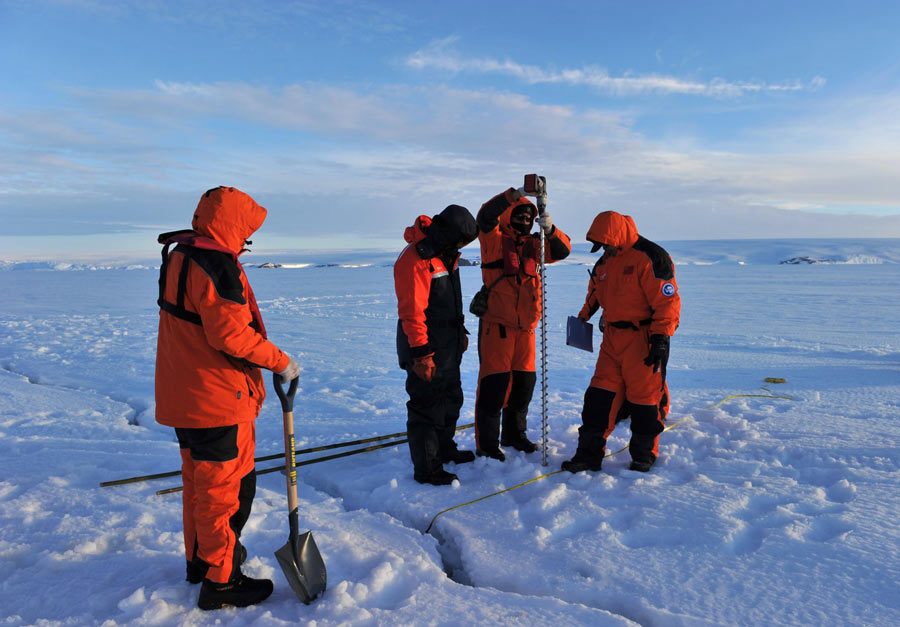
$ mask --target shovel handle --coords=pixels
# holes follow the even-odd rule
[[[282,406],[283,412],[293,412],[293,404],[294,398],[298,385],[299,377],[296,377],[290,381],[290,384],[286,393],[283,387],[283,378],[277,373],[273,373],[273,385]]]
[[[283,387],[283,378],[275,372],[273,378],[274,387],[282,405],[283,415],[285,453],[285,468],[290,525],[292,538],[297,536],[298,496],[296,472],[295,450],[293,416],[293,401],[297,388],[299,377],[292,379],[286,393]]]

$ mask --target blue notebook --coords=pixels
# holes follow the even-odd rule
[[[593,353],[592,336],[593,324],[581,320],[575,316],[569,316],[567,322],[566,344]]]

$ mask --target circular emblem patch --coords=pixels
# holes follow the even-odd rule
[[[662,287],[662,294],[665,296],[670,297],[674,295],[676,290],[674,285],[670,282],[666,282]]]

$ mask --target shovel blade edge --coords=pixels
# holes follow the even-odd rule
[[[294,538],[290,538],[287,543],[276,551],[275,555],[289,584],[297,597],[305,604],[309,604],[325,591],[327,583],[327,574],[325,565],[311,532],[306,532]]]

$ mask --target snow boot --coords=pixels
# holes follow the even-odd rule
[[[634,460],[630,463],[629,470],[641,472],[648,472],[651,468],[654,462],[650,461],[644,461]]]
[[[586,471],[600,471],[602,466],[602,456],[595,461],[585,456],[580,455],[577,451],[576,454],[571,460],[564,461],[561,466],[561,469],[572,473],[576,473]]]
[[[455,445],[442,452],[442,463],[448,463],[452,462],[458,464],[469,463],[475,461],[475,454],[471,451],[458,449]]]
[[[501,462],[505,461],[505,455],[503,451],[498,447],[491,448],[481,449],[476,449],[476,455],[479,457],[488,457],[497,460]]]
[[[224,584],[214,582],[207,579],[203,580],[198,600],[198,607],[203,610],[214,610],[228,606],[245,607],[262,602],[272,594],[274,587],[273,582],[268,579],[254,579],[239,573],[236,579]]]
[[[429,473],[414,473],[414,478],[418,483],[434,485],[438,486],[443,485],[450,485],[454,480],[458,480],[457,475],[446,471],[441,468]]]
[[[186,579],[190,584],[194,584],[201,583],[205,577],[210,565],[196,557],[193,561],[187,562]],[[243,564],[247,557],[247,550],[242,544],[238,544],[239,564]]]
[[[569,460],[562,463],[562,469],[574,473],[586,471],[600,471],[605,453],[606,440],[604,436],[604,431],[608,425],[608,418],[615,399],[615,393],[604,389],[589,386],[585,393],[582,414],[582,426],[578,428],[579,434],[578,443],[575,455]]]
[[[501,438],[500,445],[511,447],[519,451],[526,453],[534,453],[538,448],[536,444],[529,440],[524,432],[520,432],[509,438]]]

